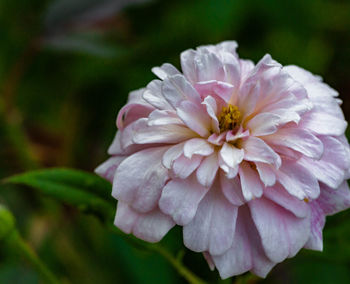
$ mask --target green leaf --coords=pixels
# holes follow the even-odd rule
[[[114,211],[114,202],[110,196],[111,188],[110,183],[93,174],[77,170],[61,168],[53,168],[51,169],[47,169],[28,172],[16,175],[5,179],[3,182],[9,184],[17,184],[29,186],[45,194],[62,202],[75,206],[79,209],[86,212],[90,212],[96,215],[105,221],[109,220],[113,217]]]

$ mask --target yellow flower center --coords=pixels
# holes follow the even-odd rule
[[[220,131],[222,132],[235,129],[240,123],[241,121],[241,114],[237,106],[236,106],[229,104],[227,107],[223,107],[221,113],[218,118],[219,122]]]

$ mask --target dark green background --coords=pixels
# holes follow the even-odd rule
[[[130,91],[144,86],[154,78],[150,68],[167,61],[178,67],[180,51],[200,45],[229,40],[239,41],[239,56],[257,61],[266,53],[284,65],[296,64],[322,76],[326,82],[339,91],[346,117],[350,116],[350,1],[292,0],[249,1],[245,0],[151,1],[123,1],[136,4],[121,8],[101,9],[115,0],[46,1],[32,0],[0,0],[0,178],[31,169],[56,166],[73,167],[91,171],[107,157],[106,151],[115,133],[115,118]],[[95,217],[84,215],[72,208],[40,195],[32,190],[6,187],[0,191],[0,202],[6,205],[15,214],[20,232],[52,270],[63,279],[69,279],[71,283],[181,283],[185,282],[160,256],[143,252],[134,248],[123,239],[105,231]],[[303,251],[296,257],[277,266],[262,283],[350,283],[350,211],[328,218],[325,233],[325,253]],[[38,283],[39,277],[32,267],[7,251],[0,243],[0,283]],[[217,272],[210,272],[201,255],[186,251],[184,258],[185,264],[198,275],[212,283],[219,282]],[[175,252],[183,248],[180,228],[174,228],[162,243]],[[232,283],[233,278],[223,283]]]

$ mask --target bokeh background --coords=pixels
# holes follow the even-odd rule
[[[167,61],[179,67],[179,53],[186,49],[230,39],[239,42],[239,56],[257,61],[266,53],[284,65],[295,64],[322,76],[326,82],[339,91],[346,118],[350,117],[350,1],[342,0],[251,0],[146,1],[142,0],[0,0],[0,178],[36,168],[63,166],[91,171],[107,157],[106,151],[116,131],[115,120],[118,111],[125,102],[130,91],[144,86],[155,77],[150,69]],[[121,237],[106,231],[95,217],[82,214],[74,208],[39,194],[30,188],[0,187],[0,203],[5,204],[15,215],[20,232],[51,270],[62,279],[74,283],[186,283],[161,256],[133,247]],[[252,283],[350,283],[350,212],[344,212],[328,218],[324,234],[325,242],[323,254],[303,250],[298,256],[279,265],[263,280]],[[38,283],[41,279],[31,265],[9,252],[0,242],[0,283]],[[217,272],[210,272],[201,255],[184,250],[184,263],[199,276],[211,283],[233,283],[235,279],[220,281]],[[161,242],[174,252],[183,249],[181,230],[176,228]]]

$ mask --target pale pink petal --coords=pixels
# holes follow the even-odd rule
[[[149,114],[148,119],[148,126],[166,125],[170,124],[174,124],[183,125],[183,124],[182,120],[178,117],[175,111],[169,110],[160,110],[156,109]]]
[[[291,195],[296,197],[301,200],[308,198],[314,199],[318,197],[320,193],[319,183],[315,177],[311,174],[309,170],[296,162],[287,160],[283,160],[281,168],[277,172],[275,170],[276,178]]]
[[[198,82],[197,67],[195,64],[195,58],[197,53],[192,48],[181,53],[180,57],[181,61],[181,68],[183,73],[188,80],[192,83]]]
[[[162,93],[165,98],[169,103],[171,105],[175,108],[183,101],[186,100],[194,102],[199,104],[201,103],[200,96],[193,86],[188,82],[184,76],[180,75],[173,75],[175,76],[170,76],[164,79],[162,87]]]
[[[173,161],[180,157],[183,153],[183,150],[185,142],[177,144],[176,144],[173,146],[169,147],[167,151],[164,154],[162,158],[162,163],[164,166],[165,167],[169,169],[172,167]]]
[[[150,212],[142,214],[135,211],[126,203],[122,202],[118,202],[117,211],[115,219],[114,224],[124,232],[128,234],[132,233],[137,237],[145,241],[153,243],[160,241],[165,235],[175,224],[170,217],[160,212],[158,208]]]
[[[162,110],[169,110],[174,109],[168,102],[164,97],[161,90],[162,86],[162,81],[158,80],[153,80],[148,84],[146,89],[143,94],[143,99],[156,108]]]
[[[215,265],[212,259],[212,258],[208,252],[203,252],[203,256],[207,262],[210,269],[212,272],[215,268]]]
[[[324,150],[323,143],[315,136],[308,131],[298,128],[284,128],[271,135],[263,137],[265,141],[270,144],[288,147],[305,155],[312,158],[317,159],[321,158]]]
[[[154,67],[152,68],[152,72],[161,79],[163,80],[167,77],[169,76],[180,75],[181,73],[172,65],[168,63],[166,63],[159,67]]]
[[[309,206],[311,211],[311,227],[310,236],[306,244],[305,243],[305,248],[313,250],[323,251],[323,236],[322,231],[326,220],[325,215],[322,209],[319,205],[317,201],[312,201],[314,202],[310,202]]]
[[[224,254],[216,256],[212,256],[213,261],[219,272],[222,279],[238,275],[250,270],[255,274],[264,278],[275,264],[275,263],[268,259],[265,254],[262,247],[260,237],[259,239],[258,233],[252,221],[249,211],[244,205],[239,208],[237,219],[235,234],[231,248]]]
[[[132,140],[136,143],[140,144],[153,143],[177,143],[198,136],[193,131],[184,126],[174,124],[168,125],[164,125],[148,126],[148,122],[147,119],[142,119],[138,125],[133,130],[133,138]]]
[[[245,152],[243,149],[239,149],[232,145],[228,143],[224,143],[219,153],[222,159],[229,167],[234,168],[239,164],[241,163],[245,154]]]
[[[183,101],[177,108],[177,113],[178,115],[188,127],[203,137],[208,137],[210,134],[211,124],[211,120],[209,116],[205,113],[203,105],[198,105],[189,101]]]
[[[214,133],[208,137],[207,140],[209,142],[212,144],[220,146],[225,142],[226,133],[222,133],[218,135],[219,134]]]
[[[219,255],[223,253],[231,247],[235,230],[236,219],[237,215],[237,207],[228,202],[221,193],[218,188],[213,188],[206,195],[200,203],[195,216],[190,223],[184,226],[183,231],[184,244],[193,251],[200,252],[207,251],[212,255]]]
[[[299,218],[271,201],[264,198],[256,199],[248,203],[253,220],[260,235],[263,247],[266,254],[273,262],[281,262],[286,258],[295,256],[298,251],[303,247],[309,238],[310,228],[310,217]]]
[[[277,184],[272,187],[266,187],[264,190],[264,196],[287,210],[293,213],[296,217],[303,218],[308,216],[309,212],[309,207],[308,203],[295,197],[290,195],[281,185]]]
[[[244,162],[240,165],[239,170],[240,179],[241,181],[242,193],[246,201],[249,201],[255,198],[259,198],[262,196],[263,192],[263,186],[259,178],[258,174],[255,170],[251,168],[249,164],[245,162]]]
[[[326,136],[320,138],[324,145],[324,153],[321,160],[313,160],[309,158],[304,157],[300,159],[300,164],[308,168],[311,173],[320,181],[333,188],[337,188],[341,184],[345,177],[346,171],[349,167],[349,156],[344,145],[335,138]]]
[[[188,158],[190,158],[195,154],[203,156],[207,156],[213,153],[214,149],[214,147],[205,140],[200,138],[194,138],[185,142],[184,149],[184,156]]]
[[[240,181],[238,177],[233,178],[231,179],[227,178],[225,174],[222,171],[220,174],[220,183],[222,191],[225,197],[234,205],[239,206],[244,204],[245,202],[242,192]]]
[[[117,126],[120,130],[127,126],[131,123],[141,118],[147,117],[154,109],[154,107],[150,105],[145,105],[133,103],[132,104],[128,104],[126,105],[119,111],[117,119]]]
[[[255,164],[261,180],[265,186],[271,186],[275,184],[276,180],[276,176],[272,166],[264,163],[256,162]]]
[[[210,95],[211,96],[215,98],[217,102],[221,105],[221,104],[230,102],[230,103],[235,105],[236,101],[231,101],[230,100],[231,98],[235,91],[235,87],[232,84],[225,82],[215,80],[211,80],[209,81],[201,81],[195,84],[195,86],[196,90],[200,93],[202,98],[205,98]]]
[[[347,122],[342,118],[336,117],[323,112],[310,111],[310,112],[304,115],[300,123],[300,127],[301,127],[316,134],[323,135],[333,135],[337,136],[342,135],[345,131],[347,126]]]
[[[147,212],[155,208],[160,197],[162,189],[168,177],[168,170],[161,164],[162,157],[167,149],[167,147],[158,147],[156,148],[151,148],[140,151],[126,158],[118,167],[114,178],[112,195],[117,199],[127,203],[136,210],[140,212]]]
[[[177,177],[184,179],[191,175],[198,167],[200,163],[202,160],[202,156],[196,155],[195,154],[192,158],[188,158],[182,155],[177,159],[174,161],[173,168],[172,168],[175,175]]]
[[[218,162],[217,153],[215,152],[209,156],[205,157],[202,161],[202,162],[196,172],[196,177],[197,175],[198,182],[204,186],[209,187],[211,186],[216,176],[219,167]]]
[[[218,112],[217,108],[217,104],[214,98],[210,96],[208,96],[204,99],[203,103],[206,107],[207,112],[211,119],[211,129],[216,133],[220,133],[219,122],[217,118],[217,114]]]
[[[195,177],[192,176],[186,179],[174,179],[168,182],[163,189],[161,197],[159,201],[159,206],[163,213],[170,215],[177,224],[182,225],[186,225],[192,220],[196,213],[198,205],[209,189],[203,186],[196,181]]]
[[[257,162],[261,162],[274,165],[277,168],[279,168],[281,164],[281,159],[279,155],[261,139],[256,137],[251,136],[242,143],[242,147],[244,150],[244,159],[248,161]]]
[[[113,156],[100,165],[95,169],[95,173],[106,179],[111,182],[113,182],[114,176],[116,170],[120,164],[126,157],[127,156]]]
[[[255,136],[262,136],[272,134],[276,132],[280,121],[280,116],[276,115],[277,114],[270,113],[264,112],[266,113],[261,113],[255,116],[247,123],[247,127],[249,128],[251,134]]]
[[[318,204],[327,215],[332,215],[336,213],[346,209],[350,207],[350,192],[349,187],[346,180],[339,187],[338,189],[334,189],[330,188],[325,185],[321,185],[321,192],[320,196],[317,200]]]

